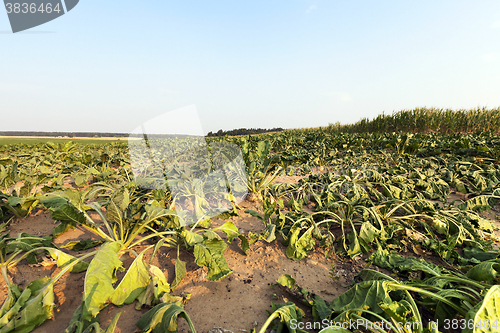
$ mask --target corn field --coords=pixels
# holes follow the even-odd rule
[[[416,108],[412,110],[403,110],[395,112],[391,116],[383,113],[371,120],[364,118],[353,124],[343,125],[338,122],[334,124],[329,124],[327,131],[334,133],[391,132],[410,132],[414,133],[418,132],[422,133],[435,132],[446,134],[460,133],[483,132],[500,133],[500,108],[493,109],[479,108],[467,110],[463,109],[458,110],[429,108]]]

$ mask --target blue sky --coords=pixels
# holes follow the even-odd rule
[[[381,113],[424,106],[444,108],[500,107],[500,1],[327,1],[323,0],[221,1],[96,1],[82,0],[72,11],[55,20],[22,33],[12,34],[6,12],[0,12],[0,130],[129,132],[142,123],[166,112],[195,104],[205,132],[244,127],[276,127],[293,128],[321,126],[336,122],[349,123]]]

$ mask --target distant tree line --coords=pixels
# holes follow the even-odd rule
[[[0,131],[0,136],[10,136],[47,137],[62,137],[75,138],[88,137],[103,138],[110,137],[125,138],[131,136],[141,138],[145,135],[141,133],[129,134],[131,133],[110,133],[88,132],[52,132],[30,131]],[[285,131],[281,128],[264,129],[252,128],[250,129],[243,128],[226,131],[220,130],[214,133],[210,131],[207,136],[214,137],[228,135],[233,136],[242,135],[259,134],[264,133]],[[151,139],[156,138],[184,137],[190,135],[168,134],[154,134],[148,133],[147,137]]]
[[[220,130],[214,133],[215,132],[210,132],[206,135],[209,137],[215,137],[228,135],[229,136],[248,135],[255,134],[259,134],[271,132],[280,132],[285,130],[282,128],[263,129],[259,128],[252,128],[248,129],[244,128],[239,128],[241,129],[235,129],[226,131]]]

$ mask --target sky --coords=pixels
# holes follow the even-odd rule
[[[0,12],[0,131],[38,131],[113,132],[128,133],[154,118],[167,120],[166,113],[182,108],[196,108],[204,132],[238,128],[297,128],[325,126],[332,122],[353,123],[364,117],[373,118],[379,114],[418,107],[453,108],[500,107],[500,1],[490,1],[395,1],[318,0],[188,1],[153,0],[145,1],[116,0],[98,1],[81,0],[72,11],[50,22],[13,35],[5,10]]]

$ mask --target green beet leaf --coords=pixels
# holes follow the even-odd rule
[[[62,269],[63,268],[74,261],[77,260],[75,257],[61,251],[62,250],[54,249],[47,249],[52,258],[56,260],[56,263],[58,267]],[[89,263],[88,263],[84,261],[80,261],[80,262],[76,264],[72,267],[71,272],[78,273],[87,270]]]
[[[229,267],[224,257],[223,253],[227,247],[226,243],[221,240],[209,240],[205,239],[202,243],[196,244],[194,248],[195,262],[198,266],[204,266],[209,268],[207,279],[211,281],[218,281],[228,275],[232,273],[232,271]]]
[[[224,232],[227,236],[228,238],[228,242],[231,243],[233,239],[238,237],[240,234],[237,227],[235,226],[233,222],[229,221],[228,221],[221,226],[213,230],[220,230]]]
[[[122,245],[117,242],[111,242],[103,245],[99,250],[91,262],[87,270],[85,281],[83,298],[84,306],[82,319],[89,320],[97,315],[102,308],[104,308],[107,301],[114,291],[113,285],[116,281],[116,270],[123,270],[121,262],[118,257],[118,253]]]
[[[173,290],[179,285],[183,278],[187,275],[186,266],[186,262],[183,261],[178,258],[176,259],[175,268],[175,278],[173,282],[172,283],[172,290]]]
[[[147,287],[150,280],[150,276],[148,272],[147,264],[143,260],[144,250],[136,257],[123,278],[109,298],[109,301],[118,306],[129,304],[135,300]]]
[[[474,324],[472,329],[469,325],[461,332],[466,333],[491,333],[498,332],[500,328],[500,285],[495,285],[489,289],[482,302],[478,303],[475,307],[468,311],[465,317],[465,322],[469,323],[471,320]]]
[[[319,321],[330,317],[332,313],[327,302],[317,295],[314,298],[313,305],[313,309],[312,310],[314,319]]]
[[[65,203],[56,208],[51,214],[51,216],[55,221],[69,222],[73,224],[85,224],[86,220],[84,214],[80,212],[72,205]]]
[[[316,243],[312,236],[314,227],[309,228],[299,237],[301,230],[300,226],[296,224],[292,228],[288,246],[286,250],[286,254],[288,258],[292,259],[299,260],[306,258]]]
[[[0,319],[0,327],[3,326],[7,325],[7,324],[13,317],[17,315],[24,305],[27,302],[31,295],[31,289],[27,288],[26,288],[17,299],[13,305],[10,308]]]
[[[388,281],[365,281],[357,284],[346,292],[333,300],[330,304],[330,309],[336,313],[341,313],[348,310],[363,308],[367,307],[372,311],[378,314],[384,313],[379,304],[383,303],[388,306],[393,302],[389,295],[389,289],[387,285]]]
[[[379,267],[389,269],[395,271],[422,271],[429,275],[434,276],[438,276],[442,275],[442,268],[438,266],[421,259],[419,259],[412,257],[404,257],[398,254],[390,253],[386,250],[383,250],[379,248],[370,258],[373,263]]]
[[[396,320],[396,322],[403,323],[408,322],[408,315],[412,314],[412,309],[410,304],[407,301],[403,300],[399,302],[395,301],[389,304],[381,303],[379,305],[381,309],[385,312],[392,318]]]
[[[93,248],[103,243],[103,241],[89,240],[83,240],[79,241],[73,241],[69,242],[63,246],[60,247],[65,248],[66,248],[73,251],[82,251],[88,249]]]
[[[483,261],[492,260],[496,258],[500,255],[500,252],[487,252],[480,248],[473,248],[467,247],[463,249],[464,253],[464,258],[469,259],[475,259],[479,261]]]
[[[250,249],[250,243],[248,239],[245,235],[241,234],[237,237],[239,238],[241,242],[241,246],[242,250],[243,251],[246,256],[247,254]]]
[[[141,309],[145,305],[152,306],[157,304],[161,302],[161,298],[170,292],[170,287],[162,271],[157,267],[153,265],[148,265],[148,273],[150,277],[149,282],[147,286],[137,298],[136,309]]]
[[[266,321],[261,329],[258,333],[264,333],[271,324],[275,319],[279,319],[280,323],[277,330],[279,333],[283,332],[283,324],[285,324],[289,332],[294,333],[298,331],[300,332],[304,332],[306,331],[294,329],[292,324],[292,320],[295,320],[297,323],[302,321],[302,318],[304,314],[302,310],[295,305],[295,304],[291,302],[281,304],[277,304],[271,303],[271,305],[273,312]]]
[[[27,333],[31,331],[36,327],[42,324],[44,321],[53,317],[54,298],[53,287],[50,278],[45,277],[34,281],[26,288],[29,289],[29,298],[9,321],[5,324],[0,325],[0,333],[14,332],[19,333]]]
[[[490,261],[486,261],[476,265],[472,269],[467,272],[466,276],[471,279],[478,281],[485,281],[489,283],[495,282],[500,274],[500,260],[492,260]]]
[[[20,287],[12,283],[11,282],[9,286],[8,284],[8,293],[7,297],[4,301],[1,308],[0,309],[0,321],[2,320],[1,318],[15,305],[18,299],[22,293],[23,291]]]
[[[177,319],[182,318],[186,320],[192,332],[195,333],[194,327],[189,317],[183,308],[176,304],[170,303],[163,303],[156,306],[139,319],[135,326],[139,327],[144,332],[151,333],[177,333]]]
[[[203,242],[204,238],[200,235],[196,233],[183,229],[181,233],[181,237],[186,241],[189,246],[194,246],[195,244]]]

